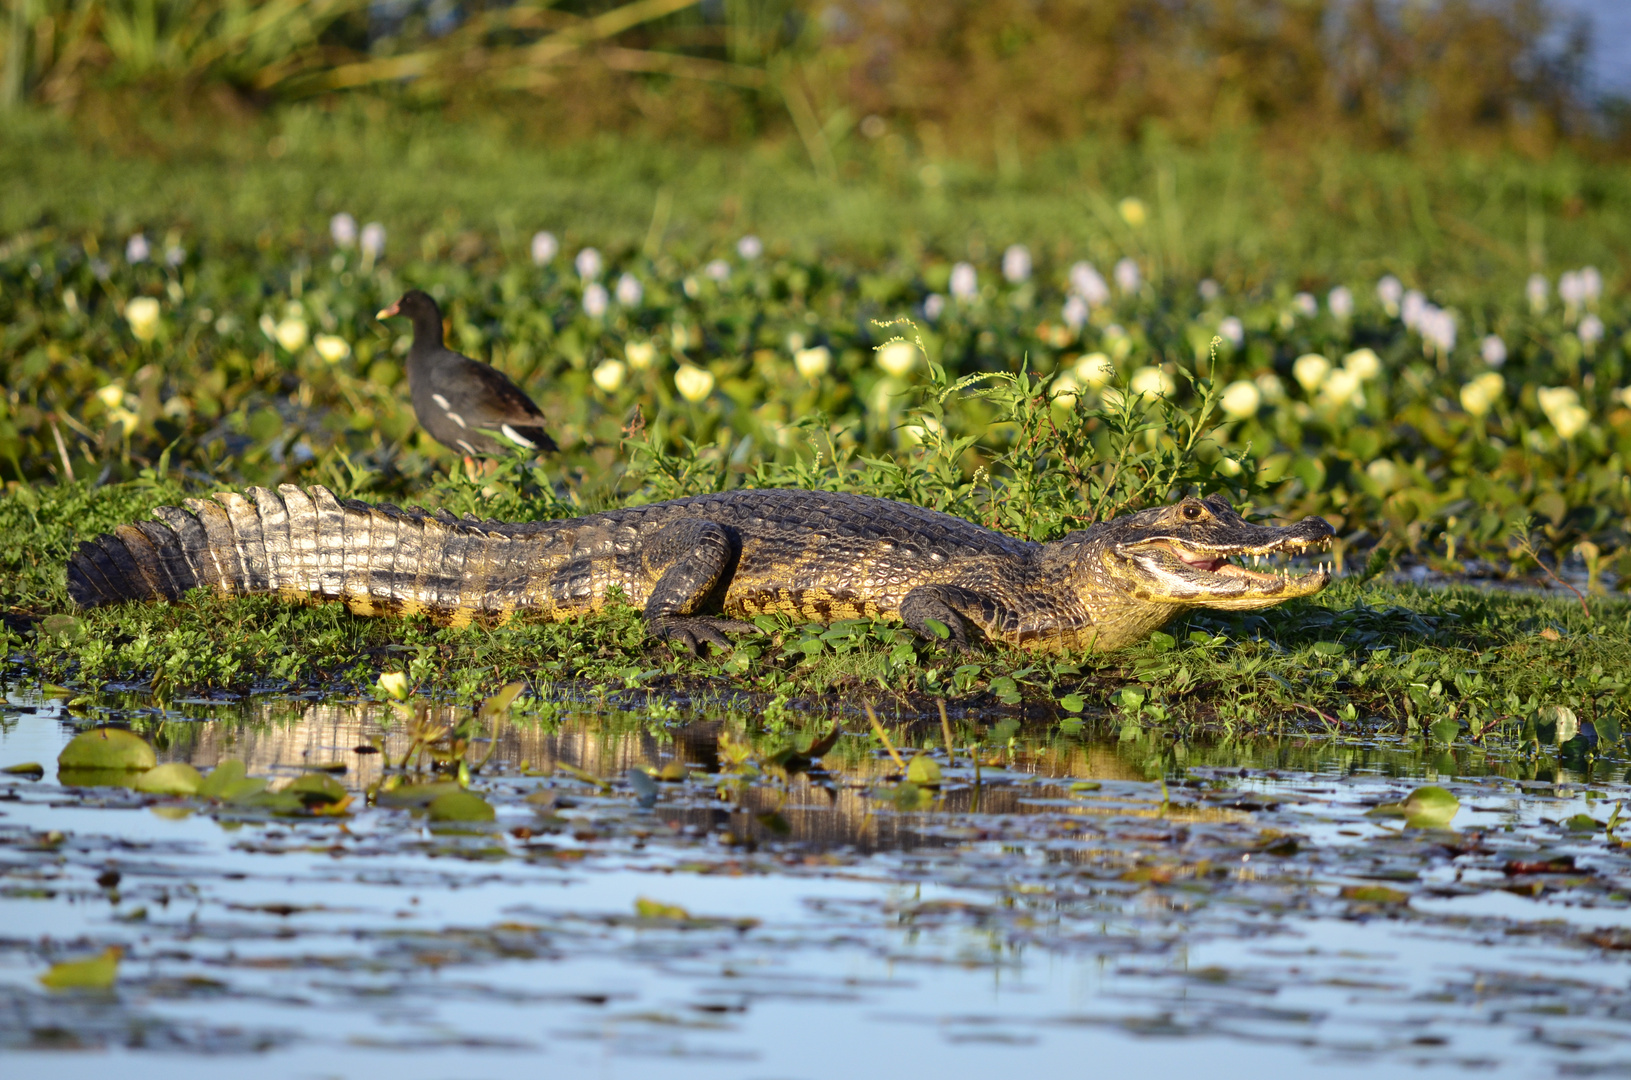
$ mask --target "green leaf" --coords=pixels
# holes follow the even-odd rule
[[[1059,703],[1062,708],[1071,713],[1080,713],[1086,708],[1086,700],[1080,693],[1071,693],[1060,699]]]
[[[347,798],[347,792],[343,785],[332,777],[323,773],[311,772],[297,777],[283,788],[280,793],[297,796],[304,805],[313,806],[338,803]]]
[[[947,640],[951,637],[951,632],[948,625],[938,620],[931,618],[926,618],[924,621],[925,626],[933,634],[942,641]]]
[[[1616,745],[1620,742],[1622,736],[1620,722],[1617,716],[1606,714],[1599,717],[1595,722],[1595,728],[1601,745],[1605,747]]]
[[[1459,722],[1452,718],[1445,718],[1433,724],[1429,729],[1434,738],[1447,745],[1452,744],[1461,734],[1461,727]]]
[[[1387,816],[1406,817],[1406,828],[1437,828],[1447,826],[1459,810],[1459,800],[1449,791],[1441,787],[1430,785],[1417,788],[1402,802],[1377,806],[1367,812],[1367,816]]]
[[[134,790],[147,794],[187,796],[197,794],[204,779],[192,765],[181,762],[172,762],[160,765],[141,774],[134,782]]]
[[[118,946],[109,946],[100,955],[91,958],[57,963],[39,977],[39,982],[52,991],[63,991],[76,989],[89,990],[108,990],[116,983],[119,963],[124,950]]]
[[[116,728],[101,728],[79,734],[69,741],[58,756],[59,769],[78,770],[110,770],[145,771],[157,766],[155,751],[147,742],[128,730]]]
[[[225,799],[224,792],[247,777],[247,767],[243,761],[234,759],[220,761],[211,772],[203,778],[197,791],[198,797],[212,799]]]
[[[1172,650],[1176,643],[1174,637],[1161,631],[1155,631],[1150,636],[1149,641],[1153,651],[1159,653],[1164,653]]]
[[[936,760],[928,754],[920,752],[911,759],[907,766],[906,778],[908,782],[925,787],[938,787],[942,782],[942,771]]]
[[[1557,745],[1561,745],[1574,737],[1579,731],[1579,721],[1574,711],[1565,705],[1550,704],[1541,707],[1536,714],[1537,728],[1552,730],[1550,741]]]
[[[44,768],[37,762],[27,762],[4,767],[0,773],[19,776],[35,780],[42,778],[44,774]]]
[[[459,784],[451,781],[444,782],[405,784],[389,788],[380,787],[375,797],[376,804],[382,807],[393,808],[415,808],[427,806],[433,801],[441,796],[463,790]]]
[[[668,904],[645,897],[638,897],[635,902],[634,907],[636,916],[642,919],[679,922],[691,921],[691,916],[687,909],[678,905]]]
[[[86,631],[83,623],[72,615],[64,614],[57,614],[46,617],[40,624],[41,631],[48,637],[61,639],[69,643],[80,643],[86,638]]]
[[[440,795],[428,804],[427,809],[429,820],[437,822],[480,822],[493,821],[496,815],[493,807],[481,796],[469,791],[457,790]]]
[[[896,785],[891,794],[891,799],[896,810],[903,812],[917,811],[932,805],[933,797],[928,791],[913,782],[903,782]]]
[[[483,718],[490,719],[507,715],[512,704],[525,688],[525,684],[519,680],[506,685],[484,702],[479,712]]]
[[[1569,831],[1586,832],[1594,832],[1603,828],[1603,823],[1596,820],[1584,813],[1578,813],[1566,819],[1562,823]]]
[[[1340,891],[1341,898],[1363,903],[1396,905],[1409,903],[1410,895],[1405,892],[1381,885],[1355,885],[1343,887]]]

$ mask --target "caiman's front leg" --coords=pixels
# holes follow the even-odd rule
[[[753,625],[731,620],[695,617],[695,613],[734,569],[740,552],[725,529],[717,523],[699,519],[685,519],[665,528],[642,543],[642,566],[649,579],[656,579],[643,612],[651,633],[659,639],[677,642],[698,655],[704,642],[721,649],[731,647],[723,632],[747,632],[757,630]]]
[[[949,585],[924,585],[911,589],[900,604],[899,614],[904,624],[928,640],[940,640],[938,633],[929,624],[929,619],[941,623],[951,631],[948,644],[959,651],[966,652],[971,649],[966,622],[974,622],[991,641],[1000,641],[1012,614],[994,600],[971,589]]]

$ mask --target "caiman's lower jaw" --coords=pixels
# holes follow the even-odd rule
[[[1230,609],[1244,609],[1269,606],[1285,600],[1317,593],[1329,583],[1332,572],[1329,563],[1318,563],[1313,571],[1299,574],[1275,563],[1281,558],[1330,549],[1330,536],[1312,540],[1290,539],[1261,547],[1197,550],[1172,540],[1151,541],[1122,548],[1120,555],[1129,559],[1144,581],[1143,591],[1154,592],[1154,598],[1175,603]],[[1267,567],[1266,571],[1243,565],[1248,561],[1255,567]]]

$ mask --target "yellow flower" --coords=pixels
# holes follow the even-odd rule
[[[124,391],[122,386],[116,382],[105,386],[96,391],[96,397],[110,410],[122,405],[124,398]]]
[[[314,343],[317,353],[328,363],[337,363],[350,355],[351,350],[349,344],[342,338],[335,335],[322,334],[315,336]]]
[[[1081,384],[1093,388],[1102,387],[1115,378],[1116,370],[1109,356],[1102,352],[1094,352],[1085,355],[1078,361],[1074,369],[1074,375]]]
[[[1138,198],[1128,196],[1119,202],[1117,208],[1119,214],[1128,225],[1134,228],[1140,228],[1147,222],[1147,209],[1144,203]]]
[[[1487,414],[1503,396],[1505,387],[1503,377],[1498,373],[1491,371],[1479,375],[1463,386],[1460,391],[1459,398],[1464,410],[1471,415],[1481,417]]]
[[[1171,397],[1176,391],[1175,379],[1160,369],[1149,365],[1136,370],[1129,381],[1129,388],[1140,399],[1162,396]]]
[[[1333,407],[1348,405],[1361,408],[1365,402],[1360,379],[1353,371],[1343,368],[1331,372],[1326,378],[1320,390],[1322,402]]]
[[[715,380],[713,375],[708,371],[687,362],[681,365],[675,374],[675,386],[680,395],[688,401],[694,403],[699,403],[706,399],[713,391]]]
[[[625,373],[625,366],[623,362],[615,359],[606,359],[596,366],[592,373],[592,379],[601,390],[608,394],[615,393],[623,384]]]
[[[937,435],[943,431],[942,425],[932,417],[925,416],[920,418],[920,423],[902,425],[898,430],[900,444],[904,447],[920,445],[932,434]]]
[[[1586,427],[1590,418],[1586,409],[1580,405],[1577,392],[1569,387],[1542,388],[1536,392],[1540,406],[1560,437],[1566,440],[1571,439]]]
[[[1382,372],[1381,360],[1371,348],[1362,348],[1346,354],[1343,361],[1343,367],[1361,381],[1367,381],[1376,377]]]
[[[1053,402],[1068,409],[1075,406],[1081,388],[1078,382],[1069,374],[1063,374],[1056,377],[1049,386]]]
[[[1314,393],[1324,382],[1331,371],[1332,366],[1329,360],[1321,354],[1309,353],[1296,358],[1293,365],[1293,376],[1308,394]]]
[[[1398,469],[1391,460],[1378,458],[1367,465],[1365,471],[1368,478],[1383,492],[1391,491],[1396,485],[1398,481]]]
[[[140,341],[149,342],[156,338],[160,323],[160,306],[157,299],[143,296],[134,298],[127,302],[125,309],[125,316],[134,336]]]
[[[1220,405],[1227,418],[1238,420],[1255,416],[1261,406],[1262,396],[1261,392],[1256,384],[1247,380],[1238,380],[1228,385],[1221,396]]]
[[[651,341],[638,341],[625,344],[625,354],[629,367],[635,370],[646,370],[652,366],[656,358],[656,347]]]
[[[823,345],[796,351],[794,358],[795,367],[801,376],[813,382],[817,380],[829,370],[831,356],[829,350]]]
[[[408,695],[408,686],[407,677],[404,672],[389,672],[380,674],[377,684],[378,690],[384,695],[399,701],[406,700]]]
[[[277,323],[274,329],[274,336],[278,343],[287,351],[296,352],[307,343],[308,326],[303,319],[290,316]]]
[[[898,378],[903,377],[911,371],[917,362],[918,351],[915,345],[901,340],[894,340],[880,347],[877,351],[877,363],[885,372]]]
[[[123,407],[119,407],[111,410],[109,414],[109,420],[122,426],[127,437],[139,424],[139,418],[135,412]]]

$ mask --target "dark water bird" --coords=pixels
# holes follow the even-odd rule
[[[413,340],[406,366],[414,412],[423,428],[443,446],[473,457],[506,457],[518,450],[540,453],[558,449],[543,426],[544,414],[525,392],[496,368],[448,349],[444,343],[442,315],[436,301],[422,290],[409,290],[393,305],[377,313],[380,320],[399,315],[412,320]]]

